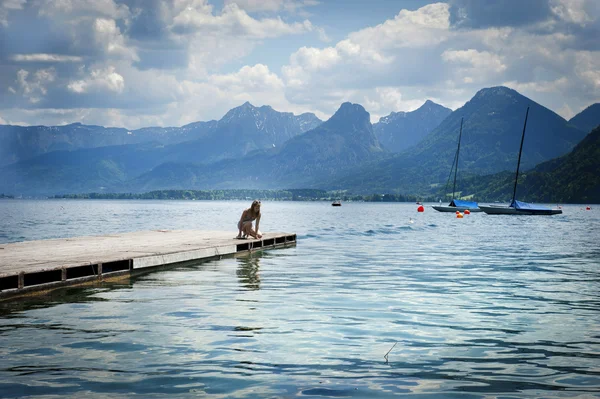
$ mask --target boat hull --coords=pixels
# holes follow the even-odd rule
[[[440,212],[450,212],[454,213],[457,211],[463,212],[468,209],[471,212],[481,212],[483,211],[479,208],[461,207],[447,206],[432,206],[433,209]]]
[[[549,215],[562,214],[562,209],[517,209],[513,207],[498,205],[490,205],[486,206],[480,205],[480,209],[487,214],[494,215]]]

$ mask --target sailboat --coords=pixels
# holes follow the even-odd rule
[[[453,185],[452,200],[448,206],[444,206],[440,205],[432,206],[432,208],[440,212],[454,212],[458,211],[463,212],[468,209],[471,212],[481,212],[481,210],[476,202],[456,199],[455,194],[456,181],[461,140],[462,132],[463,118],[461,118],[461,123],[460,127],[458,145],[457,150],[455,156],[455,160],[453,164],[454,172],[454,180]]]
[[[512,201],[509,206],[491,204],[487,206],[479,206],[485,213],[495,215],[499,214],[522,215],[547,215],[562,214],[562,209],[553,209],[539,205],[527,203],[516,200],[516,194],[518,177],[525,133],[529,109],[527,106],[525,121],[521,140],[515,179]]]

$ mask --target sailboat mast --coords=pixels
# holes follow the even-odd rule
[[[511,206],[514,203],[516,195],[517,184],[519,172],[521,157],[526,127],[529,109],[529,105],[527,108],[526,114],[522,136],[521,140],[517,166],[515,180],[513,193],[513,197],[511,202]]]
[[[463,118],[461,118],[461,122],[459,136],[458,146],[456,154],[456,164],[454,177],[453,190],[452,200],[456,199],[455,198],[455,190],[457,173],[459,156],[461,138],[462,132]]]

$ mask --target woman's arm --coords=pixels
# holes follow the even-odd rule
[[[259,214],[256,219],[255,228],[255,230],[258,234],[259,230],[259,226],[261,215]]]

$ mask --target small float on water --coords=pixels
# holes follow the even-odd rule
[[[343,205],[341,203],[341,201],[337,200],[331,203],[333,204],[330,205],[335,206],[339,206]]]

